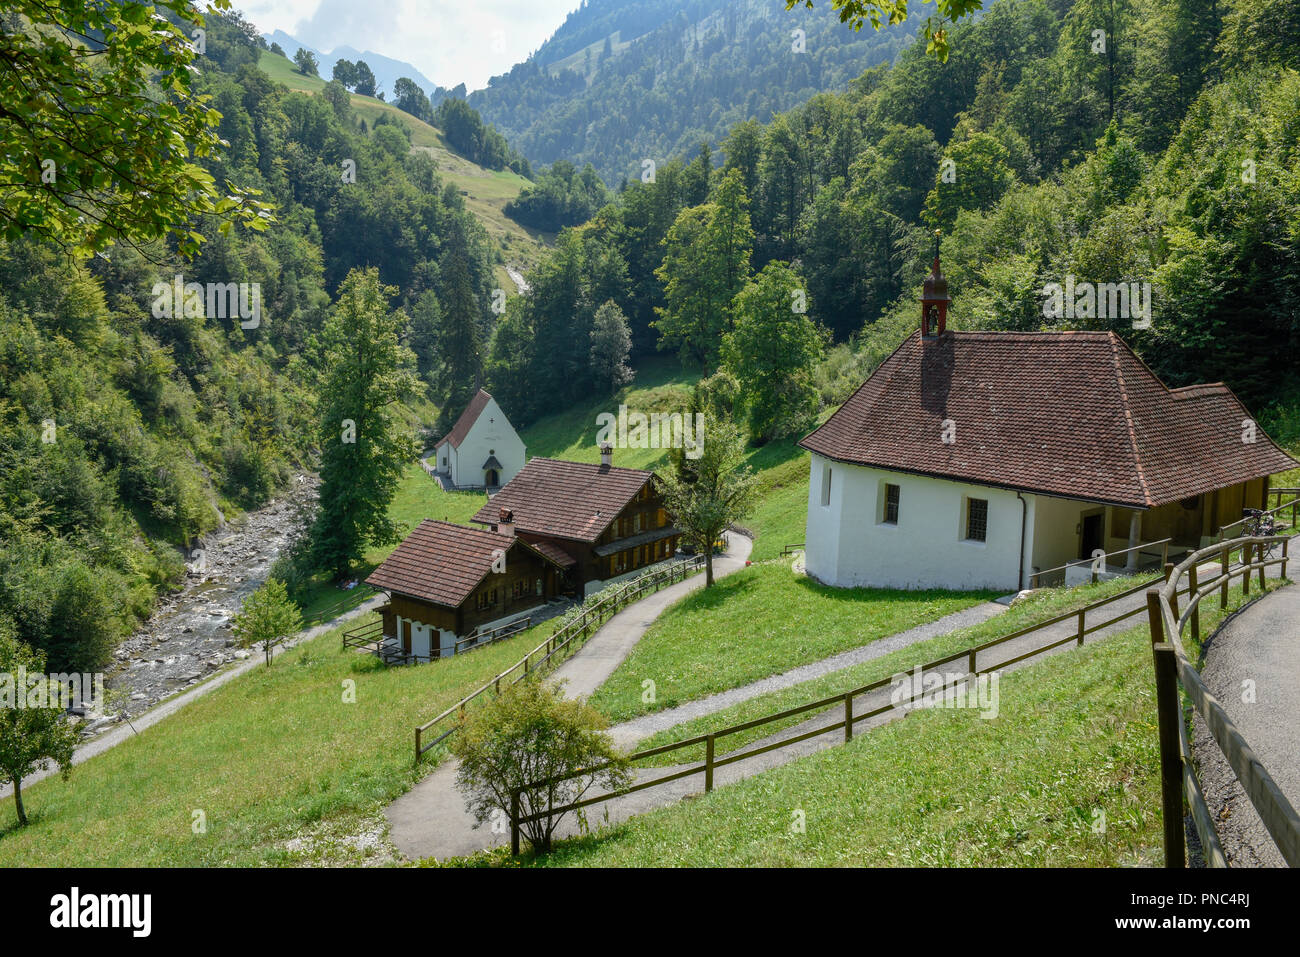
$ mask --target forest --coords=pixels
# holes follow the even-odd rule
[[[314,96],[280,87],[255,66],[263,40],[234,10],[206,15],[206,52],[193,82],[210,109],[218,142],[195,165],[234,198],[202,209],[176,234],[124,229],[87,247],[8,205],[0,248],[0,627],[47,654],[51,670],[93,670],[185,575],[187,549],[224,519],[268,501],[301,469],[323,474],[322,508],[300,561],[341,578],[362,544],[396,534],[382,512],[397,464],[414,459],[418,438],[440,434],[479,386],[489,387],[519,427],[591,394],[614,394],[650,355],[673,354],[703,383],[696,396],[730,409],[756,445],[797,434],[846,397],[918,324],[917,294],[937,242],[953,299],[950,322],[961,329],[1113,328],[1171,385],[1223,379],[1280,442],[1300,442],[1296,266],[1300,236],[1300,0],[998,0],[952,29],[945,61],[898,29],[819,49],[812,27],[798,85],[745,72],[755,45],[789,44],[791,27],[805,21],[844,30],[825,8],[734,18],[684,43],[681,32],[719,6],[691,0],[678,19],[657,25],[640,5],[584,4],[565,39],[467,101],[404,89],[407,113],[429,115],[455,149],[485,166],[536,176],[506,213],[556,235],[553,248],[527,276],[528,295],[496,295],[490,237],[401,121],[360,119],[340,81]],[[258,283],[262,321],[253,327],[196,309],[156,315],[156,287],[182,283]],[[1086,305],[1050,316],[1047,291],[1079,283],[1150,287],[1150,315],[1141,322]],[[359,407],[375,439],[360,451],[332,440]],[[546,70],[596,45],[590,70]],[[612,30],[650,38],[616,52]],[[359,473],[374,477],[368,490],[348,486]]]
[[[88,256],[64,249],[41,231],[9,226],[0,242],[0,626],[46,654],[52,671],[94,670],[106,663],[117,641],[151,612],[158,595],[183,582],[190,547],[223,520],[267,502],[299,470],[319,467],[317,398],[329,378],[329,316],[345,297],[338,291],[354,268],[369,267],[388,293],[382,312],[400,318],[403,341],[390,355],[444,407],[457,408],[476,384],[439,378],[436,338],[454,320],[474,329],[463,339],[476,343],[490,330],[493,253],[482,225],[465,210],[459,191],[444,185],[427,154],[410,150],[410,131],[400,123],[367,125],[350,111],[347,95],[310,96],[278,87],[256,68],[258,35],[237,13],[207,15],[205,67],[195,81],[220,116],[216,132],[227,145],[202,162],[213,179],[260,192],[276,219],[269,228],[220,231],[218,211],[199,216],[189,229],[207,240],[190,260],[175,239],[115,243]],[[261,320],[255,329],[190,308],[156,314],[157,286],[170,286],[179,275],[184,283],[256,283],[260,286]],[[404,406],[404,430],[413,437],[417,414]]]

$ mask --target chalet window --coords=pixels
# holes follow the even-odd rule
[[[489,608],[497,604],[497,589],[494,588],[490,590],[478,593],[476,600],[476,609],[481,611]]]
[[[826,466],[823,471],[821,493],[821,505],[827,508],[830,504],[832,473],[832,470],[830,466]]]
[[[967,540],[982,542],[986,540],[987,530],[988,506],[987,500],[972,498],[968,500],[966,531]]]
[[[642,513],[637,513],[634,518],[633,531],[639,533],[642,529]]]
[[[900,496],[900,486],[893,484],[885,484],[885,500],[883,518],[883,522],[887,524],[897,524],[899,516]]]
[[[660,507],[657,511],[657,527],[662,528],[667,526],[667,519],[666,510]]]
[[[515,581],[512,585],[512,599],[518,599],[522,597],[527,593],[527,580],[521,579]]]
[[[541,597],[544,591],[543,579],[539,577],[535,582],[535,595]]]

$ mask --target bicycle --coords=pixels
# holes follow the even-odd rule
[[[1246,536],[1257,537],[1270,537],[1279,535],[1283,528],[1276,520],[1274,516],[1259,509],[1244,509],[1243,514],[1247,520],[1243,528],[1243,532]],[[1272,559],[1278,547],[1278,542],[1271,542],[1261,545],[1262,553],[1257,560],[1265,560]]]

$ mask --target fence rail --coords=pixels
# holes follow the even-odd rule
[[[1165,585],[1149,588],[1147,597],[1156,681],[1166,867],[1185,867],[1184,797],[1188,806],[1209,867],[1227,867],[1221,843],[1197,776],[1179,689],[1186,694],[1193,710],[1201,716],[1288,866],[1300,867],[1300,817],[1188,659],[1180,638],[1190,625],[1194,640],[1200,639],[1199,608],[1203,600],[1218,591],[1221,608],[1226,607],[1230,580],[1240,574],[1243,595],[1249,595],[1251,575],[1257,571],[1262,592],[1267,566],[1280,565],[1280,576],[1285,577],[1288,558],[1287,536],[1242,537],[1201,549],[1175,567],[1167,566]],[[1218,575],[1204,582],[1198,581],[1198,565],[1217,557],[1221,565]],[[1178,600],[1180,579],[1187,576],[1188,607],[1180,615]],[[1240,548],[1241,562],[1234,568],[1230,563],[1231,553]],[[1280,542],[1281,557],[1269,557]]]
[[[460,654],[464,651],[484,646],[508,638],[530,628],[531,616],[524,616],[492,629],[480,632],[476,632],[454,643],[454,653]]]
[[[664,585],[684,580],[691,570],[697,570],[703,566],[704,556],[694,556],[659,569],[649,571],[628,581],[611,593],[584,607],[580,615],[558,629],[545,641],[535,647],[516,663],[429,721],[415,728],[415,760],[417,764],[422,756],[456,731],[459,717],[471,703],[489,692],[499,695],[502,679],[508,679],[513,684],[544,668],[563,652],[574,651],[610,617],[629,603]],[[434,737],[426,741],[427,734],[446,721],[449,725]]]
[[[331,620],[346,612],[353,610],[380,592],[369,585],[359,584],[348,594],[315,611],[309,616],[304,619],[304,626],[311,626],[318,625]]]
[[[781,557],[785,557],[789,555],[794,554],[805,549],[805,543],[786,544],[780,553]]]
[[[1286,488],[1270,489],[1263,504],[1267,506],[1268,500],[1272,495],[1277,495],[1279,504],[1273,507],[1261,510],[1260,518],[1267,516],[1276,517],[1282,511],[1289,509],[1291,514],[1291,521],[1290,528],[1296,528],[1297,515],[1300,511],[1300,489]],[[1245,531],[1241,527],[1255,520],[1255,516],[1246,516],[1237,521],[1220,527],[1218,531],[1217,537],[1220,542],[1224,541],[1229,531],[1238,530]],[[1282,494],[1292,494],[1296,496],[1287,502],[1281,502]]]
[[[1097,583],[1100,575],[1106,573],[1108,566],[1107,559],[1132,552],[1140,558],[1143,549],[1161,547],[1158,569],[1162,567],[1168,562],[1168,552],[1172,537],[1141,544],[1092,558],[1078,559],[1057,567],[1033,573],[1031,577],[1031,588],[1038,589],[1040,578],[1060,572],[1064,578],[1069,569],[1092,564],[1090,579],[1091,583]],[[1134,574],[1139,571],[1135,561]]]
[[[510,812],[512,853],[519,854],[521,826],[549,817],[553,817],[687,777],[703,775],[705,792],[713,790],[714,769],[828,733],[843,730],[845,743],[851,739],[855,724],[915,702],[916,694],[903,702],[895,702],[860,713],[854,713],[853,699],[888,686],[896,679],[890,677],[847,691],[689,739],[636,752],[627,757],[632,762],[704,744],[706,757],[700,763],[612,792],[531,813],[524,813],[525,796],[535,806],[530,796],[566,781],[598,772],[608,765],[587,769],[566,776],[535,782],[513,791]],[[1088,635],[1144,613],[1145,607],[1141,604],[1104,620],[1088,622],[1087,615],[1147,589],[1163,578],[1158,576],[1118,593],[1049,618],[971,648],[919,666],[920,674],[965,659],[966,670],[960,681],[964,683],[981,674],[990,673],[1073,642],[1080,647]],[[719,739],[803,714],[825,710],[837,706],[843,709],[843,718],[837,722],[718,758],[715,752]],[[993,664],[979,662],[980,653],[1073,619],[1076,625],[1072,633]],[[935,693],[931,687],[920,693]]]

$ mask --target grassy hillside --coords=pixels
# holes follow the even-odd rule
[[[835,747],[590,836],[561,843],[552,855],[530,862],[543,866],[1159,866],[1162,862],[1157,735],[1149,633],[1143,626],[1000,676],[998,716],[986,720],[974,709],[922,709]],[[846,686],[839,675],[745,705],[717,719],[729,724],[805,701],[860,683],[865,669],[887,667],[885,659],[861,667]],[[1019,614],[1041,619],[1081,595],[1094,599],[1100,586],[1057,594]],[[1215,601],[1202,606],[1203,635],[1244,604],[1236,586],[1224,612]],[[977,628],[980,640],[1021,623],[1002,617]],[[954,643],[951,635],[914,651],[917,662]],[[653,740],[655,744],[687,737],[685,726]],[[718,725],[708,719],[688,726],[692,734]],[[805,831],[790,827],[797,811],[802,813]],[[1195,659],[1200,649],[1188,639],[1187,650]],[[478,860],[492,864],[501,855],[489,854]],[[908,665],[890,656],[899,671]]]
[[[506,262],[531,268],[554,236],[527,229],[505,216],[503,210],[506,203],[518,196],[529,181],[509,170],[495,171],[478,166],[452,150],[438,129],[388,103],[354,93],[351,97],[352,108],[371,128],[380,114],[398,118],[411,132],[412,148],[428,152],[436,160],[440,175],[460,189],[467,205],[500,247]],[[319,94],[326,84],[324,78],[302,75],[288,58],[263,50],[257,66],[273,80],[297,91]],[[497,266],[497,277],[501,287],[513,295],[515,288],[502,266]]]
[[[899,591],[880,589],[839,589],[826,587],[777,563],[746,568],[718,581],[712,589],[694,592],[661,615],[631,653],[592,698],[592,703],[615,721],[666,708],[766,677],[855,647],[996,597],[992,592]],[[643,703],[643,680],[655,683],[656,702]]]
[[[532,631],[430,667],[385,668],[377,659],[342,650],[337,629],[288,652],[269,669],[258,669],[213,691],[168,719],[75,769],[70,780],[48,779],[23,790],[32,825],[18,830],[11,800],[0,802],[0,866],[241,866],[384,862],[382,807],[408,789],[429,766],[413,769],[411,727],[445,708],[514,661],[543,638]],[[332,833],[364,834],[367,840],[333,845]],[[206,818],[207,833],[197,835],[191,827],[199,810]],[[355,703],[344,702],[346,683],[355,682]]]
[[[1141,629],[1001,678],[999,717],[985,721],[975,709],[927,709],[827,750],[675,806],[633,819],[605,834],[564,844],[540,864],[555,866],[1149,866],[1160,862],[1158,747],[1153,710],[1149,642]],[[804,833],[791,826],[799,814],[806,824]],[[1105,833],[1092,832],[1104,813]]]

